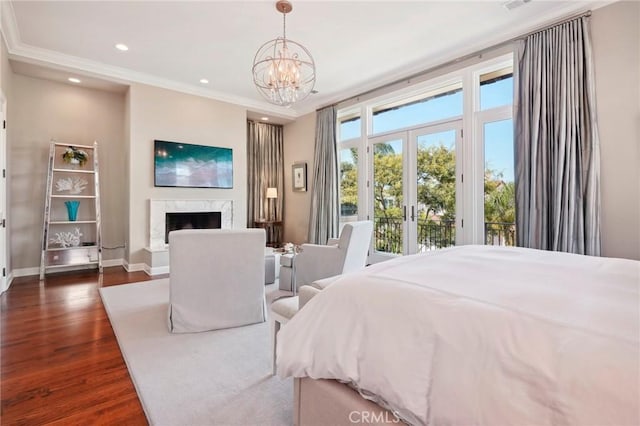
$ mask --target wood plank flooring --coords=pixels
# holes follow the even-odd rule
[[[0,381],[0,425],[76,424],[81,425],[94,424],[143,425],[147,422],[98,292],[99,287],[150,280],[144,272],[127,273],[122,267],[105,268],[101,278],[94,270],[50,275],[41,284],[37,277],[17,278],[0,299],[1,312],[0,317]]]

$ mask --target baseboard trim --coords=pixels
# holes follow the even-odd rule
[[[12,270],[10,273],[11,281],[13,278],[29,276],[39,275],[40,271],[40,267],[31,267],[27,268],[21,268]],[[61,268],[56,268],[55,272],[65,272],[78,270],[95,269],[97,265],[93,264],[88,264],[86,265],[71,265],[67,267]],[[121,259],[114,259],[102,260],[103,267],[124,266],[125,260],[120,258]],[[50,269],[49,272],[53,272]]]
[[[39,275],[40,269],[39,267],[30,267],[28,268],[21,268],[15,269],[11,272],[15,278],[28,276]]]
[[[169,266],[155,267],[151,267],[148,265],[144,264],[144,272],[148,274],[146,275],[152,276],[164,274],[169,274]]]
[[[115,259],[103,260],[103,267],[107,267],[122,266],[124,265],[124,259],[120,258],[119,259]]]
[[[143,263],[129,264],[131,263],[126,262],[126,260],[123,260],[123,264],[122,265],[128,273],[129,272],[146,271],[146,269],[147,265]]]

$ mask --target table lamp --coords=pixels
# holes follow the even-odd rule
[[[273,187],[268,187],[266,193],[266,197],[269,201],[269,203],[271,203],[270,199],[276,199],[277,197],[277,188]],[[275,212],[273,209],[269,209],[271,210],[270,217],[271,215],[271,220],[275,220]],[[271,204],[268,205],[271,207]]]

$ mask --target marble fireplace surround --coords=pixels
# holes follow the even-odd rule
[[[150,237],[149,246],[150,250],[166,249],[165,239],[166,213],[187,212],[221,212],[221,228],[231,229],[233,226],[233,200],[227,200],[202,199],[196,200],[168,200],[166,199],[158,200],[150,199]]]

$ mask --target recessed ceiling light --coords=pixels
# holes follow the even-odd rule
[[[120,43],[119,43],[115,45],[116,49],[120,50],[121,51],[128,51],[129,49],[127,45]]]
[[[208,80],[203,78],[204,79],[200,79],[200,83],[204,84],[208,84],[209,82]]]
[[[261,117],[261,120],[265,121],[269,121],[269,117]]]
[[[67,81],[69,81],[73,83],[81,83],[81,80],[77,78],[71,77],[67,79],[69,80]]]

